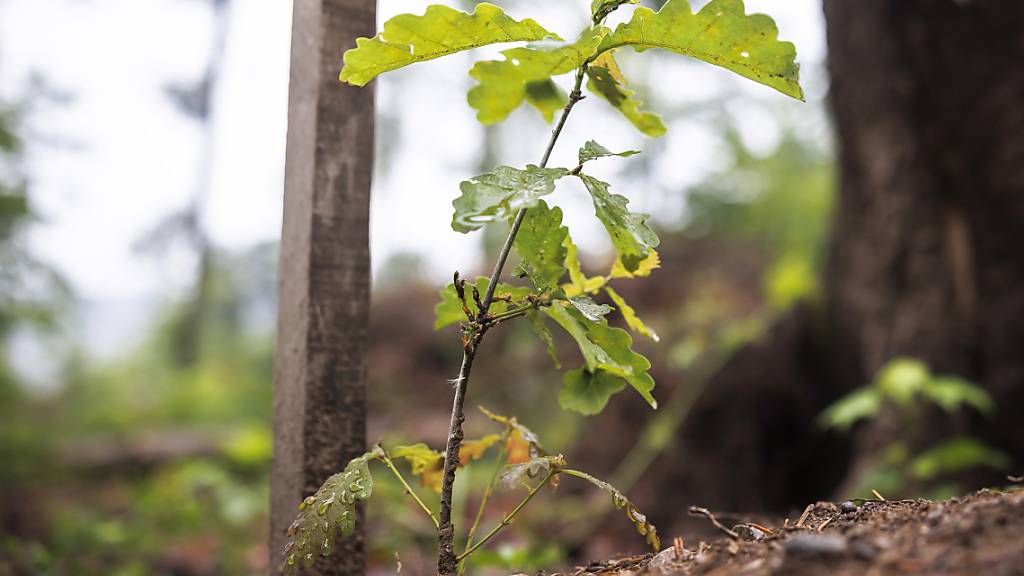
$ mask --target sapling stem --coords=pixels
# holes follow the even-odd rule
[[[443,576],[455,576],[458,560],[454,551],[454,528],[452,524],[452,493],[456,472],[459,462],[459,452],[463,438],[464,407],[466,391],[477,349],[487,329],[486,325],[471,332],[464,344],[464,355],[459,375],[455,382],[455,392],[446,448],[440,507],[438,535],[438,575]],[[485,320],[499,280],[526,214],[527,208],[519,209],[497,260],[486,291],[478,311],[477,322],[481,324]],[[576,103],[582,100],[581,88],[588,64],[584,63],[577,71],[574,87],[545,148],[540,165],[541,169],[546,167],[554,147],[562,133],[568,117]],[[473,547],[469,552],[483,543],[486,539]]]

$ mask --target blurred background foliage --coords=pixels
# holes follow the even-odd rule
[[[73,574],[214,574],[255,572],[266,568],[265,531],[269,461],[276,247],[269,245],[234,254],[195,238],[189,215],[174,214],[140,245],[159,260],[161,245],[187,238],[200,263],[193,288],[165,303],[145,336],[113,358],[93,358],[67,334],[65,352],[49,359],[59,366],[59,388],[36,391],[5,364],[0,371],[0,521],[0,573]],[[732,350],[760,335],[776,315],[797,300],[814,296],[831,199],[832,163],[827,142],[800,136],[781,116],[778,143],[766,153],[753,152],[724,108],[700,121],[716,129],[729,161],[692,188],[674,191],[689,198],[685,219],[663,224],[663,269],[648,283],[621,287],[625,296],[643,304],[640,311],[663,338],[661,344],[643,343],[656,368],[663,409],[638,422],[630,405],[589,420],[560,410],[555,400],[562,377],[524,324],[495,335],[492,354],[483,363],[473,401],[519,417],[538,431],[552,452],[564,452],[575,465],[606,472],[611,481],[627,492],[664,451],[703,385]],[[434,332],[430,315],[439,288],[426,281],[417,257],[400,255],[383,266],[376,279],[370,364],[371,438],[394,442],[426,441],[436,447],[442,445],[449,399],[446,381],[459,353],[453,330]],[[643,545],[620,518],[609,518],[606,497],[567,483],[559,499],[537,507],[490,551],[475,558],[474,568],[532,569],[610,550],[621,551],[616,539]],[[32,226],[31,187],[18,176],[18,115],[12,111],[1,116],[4,163],[13,177],[4,180],[0,253],[4,257],[0,347],[24,330],[62,331],[61,317],[72,313],[77,302],[69,294],[26,289],[47,272],[23,248],[24,231]],[[369,510],[371,559],[386,574],[400,560],[411,574],[429,571],[434,533],[401,496],[401,488],[384,478]],[[492,465],[484,459],[463,476],[458,497],[466,509],[474,506]],[[609,266],[608,254],[584,254],[588,267],[595,271]],[[468,425],[471,434],[491,433],[489,423],[474,413]],[[514,503],[500,494],[485,525]],[[488,129],[489,148],[501,151],[499,132]],[[594,427],[617,441],[594,442]],[[557,532],[565,546],[552,546],[550,535]],[[572,349],[559,343],[568,365]]]

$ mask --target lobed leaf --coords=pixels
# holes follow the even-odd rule
[[[596,214],[606,228],[616,252],[625,270],[631,272],[638,270],[641,262],[648,258],[652,249],[658,246],[659,240],[656,234],[645,224],[650,215],[630,212],[628,208],[628,199],[621,195],[613,194],[609,191],[609,184],[585,174],[580,174],[583,183],[592,196]]]
[[[661,267],[660,255],[652,249],[644,260],[640,262],[637,268],[632,271],[627,270],[620,259],[616,259],[613,265],[609,275],[611,279],[627,278],[646,277],[650,276],[653,271]]]
[[[288,530],[289,541],[285,548],[285,566],[290,568],[302,564],[308,566],[314,562],[316,553],[327,557],[332,553],[336,530],[345,535],[351,535],[355,528],[357,513],[355,507],[357,501],[366,500],[372,495],[373,480],[369,471],[368,462],[381,456],[383,451],[378,447],[350,461],[342,472],[330,476],[314,495],[309,496],[300,504],[297,517]]]
[[[746,15],[743,0],[712,0],[697,13],[693,13],[688,0],[668,0],[657,13],[645,6],[635,9],[631,20],[618,26],[613,33],[605,37],[598,51],[602,53],[625,46],[630,46],[639,51],[658,48],[695,58],[727,69],[799,100],[803,100],[803,92],[799,82],[799,66],[796,62],[796,48],[791,42],[778,41],[778,30],[772,18],[762,14]]]
[[[479,409],[490,419],[504,425],[509,432],[509,439],[507,445],[509,463],[519,463],[543,455],[545,451],[539,442],[537,435],[528,428],[519,423],[515,417],[506,417],[492,412],[480,405]]]
[[[546,476],[554,470],[558,470],[565,462],[563,457],[559,456],[538,456],[530,459],[524,462],[514,464],[508,467],[501,475],[500,481],[503,486],[508,489],[514,489],[518,487],[528,480]]]
[[[617,156],[618,157],[628,157],[642,153],[636,150],[629,150],[617,153],[612,152],[594,140],[590,140],[579,150],[578,154],[579,164],[582,165],[589,161],[601,158]]]
[[[419,477],[422,485],[437,493],[441,492],[443,477],[444,455],[430,448],[425,443],[419,443],[413,445],[396,447],[390,451],[391,457],[404,459],[409,462],[413,475]]]
[[[611,396],[621,391],[625,386],[625,380],[599,369],[594,372],[581,368],[567,372],[563,379],[564,385],[558,396],[560,407],[585,415],[595,415],[601,412],[607,404]]]
[[[492,446],[498,443],[503,439],[503,435],[499,434],[491,434],[476,440],[465,440],[461,445],[459,453],[460,466],[468,463],[472,460],[482,458],[488,449]]]
[[[612,306],[597,304],[590,296],[575,296],[568,299],[569,301],[588,321],[595,322],[599,321],[613,310]]]
[[[526,313],[532,330],[545,345],[548,354],[557,369],[561,369],[561,364],[557,356],[557,352],[554,345],[552,334],[544,322],[544,316],[540,315],[536,310],[532,310]]]
[[[651,137],[659,137],[666,133],[667,129],[660,115],[648,111],[642,110],[643,102],[636,97],[636,93],[626,87],[627,82],[614,59],[614,50],[609,50],[596,58],[587,68],[588,80],[587,87],[593,93],[599,96],[615,108],[631,123],[644,134]]]
[[[660,337],[637,316],[635,310],[625,302],[625,300],[613,289],[609,286],[605,286],[605,291],[616,305],[630,329],[634,331],[650,338],[655,341],[660,341]]]
[[[588,320],[577,309],[555,304],[541,309],[565,330],[576,342],[584,359],[586,371],[595,375],[599,369],[624,380],[634,388],[654,409],[658,405],[651,392],[656,384],[647,372],[651,365],[647,359],[631,350],[632,339],[625,330],[608,326],[607,321],[593,322]]]
[[[492,172],[482,174],[460,184],[461,196],[453,201],[454,213],[452,227],[455,231],[466,233],[476,230],[490,222],[507,220],[514,216],[520,208],[530,208],[536,206],[540,198],[554,191],[556,180],[569,174],[568,170],[561,168],[541,168],[531,164],[525,169],[518,169],[501,165]]]
[[[624,511],[628,519],[633,523],[639,534],[645,536],[645,540],[655,552],[660,551],[660,540],[655,526],[648,521],[645,515],[641,513],[625,495],[612,485],[589,474],[576,470],[566,470],[565,473],[583,479],[610,494],[614,506]]]
[[[522,268],[536,288],[542,292],[552,290],[558,287],[558,282],[565,274],[566,249],[563,244],[568,235],[568,229],[562,225],[562,211],[559,207],[549,208],[544,201],[538,200],[535,207],[527,212],[514,243],[515,249],[522,259]]]
[[[550,78],[542,81],[528,82],[525,86],[525,95],[526,101],[539,111],[546,122],[550,123],[554,120],[556,113],[564,108],[568,102],[568,95]]]
[[[570,236],[567,235],[563,243],[566,249],[565,266],[570,278],[571,285],[575,290],[575,294],[582,294],[588,278],[584,275],[578,254],[578,248],[573,242]]]
[[[470,69],[470,76],[479,83],[468,92],[468,104],[478,111],[477,118],[482,124],[492,124],[502,121],[526,99],[539,108],[549,123],[554,118],[554,100],[567,101],[565,94],[551,81],[552,77],[574,71],[594,55],[598,47],[610,30],[602,26],[585,29],[574,42],[547,41],[502,51],[505,60],[479,61]],[[546,91],[555,91],[542,98],[530,97],[530,90],[537,91],[539,84],[543,84]]]
[[[553,35],[531,19],[518,21],[506,15],[502,9],[490,3],[477,4],[473,13],[464,13],[442,5],[430,5],[422,16],[407,14],[398,15],[385,22],[383,30],[374,37],[357,39],[356,48],[346,51],[343,56],[344,65],[339,80],[358,86],[363,86],[378,75],[412,64],[495,43],[540,40]]]

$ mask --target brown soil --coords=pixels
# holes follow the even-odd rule
[[[808,506],[801,518],[784,520],[780,526],[742,525],[722,529],[733,533],[711,543],[676,545],[656,555],[623,558],[579,568],[561,576],[652,574],[726,576],[739,575],[777,575],[879,576],[912,574],[992,576],[1024,575],[1024,489],[1005,492],[983,490],[967,496],[939,502],[923,500],[876,500],[837,504],[822,502]]]

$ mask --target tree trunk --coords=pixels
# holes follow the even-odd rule
[[[669,480],[656,490],[680,490],[688,499],[730,509],[784,510],[833,493],[846,472],[856,478],[873,462],[878,446],[900,431],[874,426],[859,429],[853,451],[839,438],[820,432],[813,422],[822,409],[845,392],[867,383],[878,369],[896,356],[912,356],[927,362],[936,374],[957,374],[985,388],[995,399],[999,412],[990,420],[964,413],[953,417],[930,413],[919,442],[966,431],[1010,453],[1016,462],[1024,461],[1024,431],[1016,418],[1024,400],[1024,59],[1024,1],[1005,0],[823,0],[828,26],[832,104],[837,128],[841,177],[822,309],[795,309],[764,341],[741,352],[711,383],[679,434],[680,457],[662,465]]]
[[[855,379],[848,384],[864,382],[887,361],[902,354],[925,360],[936,373],[958,374],[986,388],[1001,409],[992,420],[931,418],[920,442],[958,432],[970,432],[1010,452],[1019,462],[1024,454],[1024,439],[1013,406],[1024,406],[1024,241],[1024,50],[1024,4],[1016,0],[869,0],[852,3],[844,0],[824,0],[829,39],[833,105],[840,143],[841,186],[828,279],[830,328],[837,345],[836,367]],[[891,433],[874,425],[858,442],[854,476],[873,460],[872,453]]]
[[[373,91],[341,85],[338,80],[342,51],[355,45],[355,38],[375,34],[375,0],[296,0],[294,5],[286,168],[284,220],[279,269],[279,310],[276,378],[274,396],[274,457],[271,481],[271,569],[279,568],[287,529],[297,514],[297,505],[350,459],[366,450],[365,364],[370,284],[368,229],[370,178],[373,165]],[[315,550],[316,564],[305,573],[347,575],[364,574],[365,564],[361,532],[337,540],[333,557],[323,560]]]

